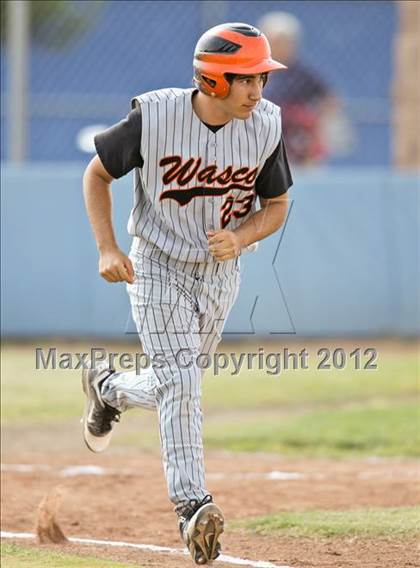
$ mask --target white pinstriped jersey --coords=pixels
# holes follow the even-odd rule
[[[129,233],[146,241],[170,256],[183,261],[202,262],[210,260],[206,230],[234,229],[246,220],[257,208],[256,195],[254,189],[255,181],[265,162],[279,143],[281,135],[280,108],[263,98],[247,120],[233,119],[216,132],[212,132],[198,117],[193,110],[192,97],[194,89],[185,89],[163,89],[142,94],[133,100],[133,107],[140,105],[142,114],[141,155],[144,161],[143,168],[136,168],[134,175],[135,198],[128,225]]]

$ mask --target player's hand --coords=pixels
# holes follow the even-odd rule
[[[112,283],[125,281],[131,285],[134,281],[134,270],[130,259],[121,250],[117,249],[108,250],[100,253],[99,264],[99,273],[105,280]]]
[[[240,255],[242,247],[239,237],[233,231],[225,230],[218,231],[207,231],[209,250],[213,257],[217,261],[226,261],[235,258]]]

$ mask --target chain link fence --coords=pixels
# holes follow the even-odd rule
[[[17,127],[18,118],[9,111],[13,106],[13,48],[12,4],[24,4],[27,9],[27,78],[23,85],[26,117],[26,160],[88,160],[92,149],[92,133],[119,120],[128,112],[130,99],[138,93],[169,86],[190,87],[192,75],[192,55],[196,41],[206,28],[227,21],[244,21],[257,26],[266,12],[286,12],[296,17],[300,27],[298,57],[328,88],[336,103],[335,111],[323,131],[330,145],[320,161],[335,165],[386,165],[390,163],[393,65],[393,43],[398,30],[398,5],[392,2],[221,1],[217,2],[171,1],[158,2],[97,0],[93,1],[38,0],[23,2],[13,0],[2,3],[1,31],[2,43],[2,159],[10,158],[11,136]]]

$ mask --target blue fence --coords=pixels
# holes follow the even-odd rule
[[[287,11],[298,17],[304,30],[300,50],[302,60],[319,73],[338,96],[354,131],[354,145],[344,156],[332,158],[330,164],[352,166],[382,166],[390,164],[393,60],[392,52],[398,23],[397,3],[385,1],[339,1],[230,1],[206,2],[170,0],[158,2],[126,0],[97,2],[60,2],[61,10],[51,13],[49,19],[42,18],[32,39],[30,55],[30,81],[28,97],[29,131],[29,159],[38,161],[61,160],[83,160],[84,156],[76,141],[80,130],[93,125],[109,125],[119,120],[128,112],[130,99],[141,92],[164,87],[187,87],[191,85],[192,71],[192,56],[195,44],[202,32],[209,27],[227,21],[243,21],[256,24],[264,13],[275,10]],[[7,48],[1,54],[2,96],[7,96],[9,73]],[[4,160],[8,154],[8,119],[3,113],[1,156]],[[76,33],[79,20],[85,21],[88,27],[84,32]],[[65,32],[73,35],[66,45],[59,44]]]
[[[285,231],[264,241],[257,253],[242,256],[242,289],[225,331],[243,335],[294,334],[301,336],[352,335],[416,335],[420,332],[418,240],[419,196],[419,177],[413,174],[398,174],[386,169],[321,170],[296,174],[294,186],[290,193],[293,202]],[[121,339],[133,331],[124,284],[109,285],[97,275],[97,253],[84,208],[81,189],[84,163],[70,164],[33,164],[22,167],[4,166],[2,172],[2,327],[4,336],[58,335],[69,336],[107,336]],[[130,242],[125,227],[132,200],[131,181],[128,176],[114,183],[114,218],[120,246],[127,250]]]

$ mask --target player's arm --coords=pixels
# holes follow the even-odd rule
[[[99,272],[102,277],[109,282],[116,282],[125,281],[130,283],[134,282],[134,274],[132,265],[130,260],[119,248],[116,240],[112,222],[112,209],[111,184],[114,178],[107,172],[97,154],[91,161],[85,171],[83,179],[84,196],[88,217],[94,233],[99,253]]]
[[[255,190],[260,199],[261,209],[253,214],[243,223],[233,231],[225,230],[209,233],[209,250],[215,259],[221,261],[234,258],[240,254],[243,249],[252,244],[267,237],[277,231],[283,224],[287,216],[288,204],[287,190],[293,184],[282,137],[277,146],[264,165],[256,181]]]
[[[233,231],[225,230],[209,232],[209,250],[217,261],[229,260],[238,256],[244,248],[267,237],[277,231],[283,224],[287,216],[288,204],[287,193],[278,197],[267,199],[260,198],[261,209],[255,213],[246,221]]]
[[[109,282],[116,282],[125,281],[129,283],[134,283],[134,273],[131,261],[119,248],[115,236],[112,220],[112,201],[111,184],[114,179],[121,177],[136,167],[142,167],[143,163],[140,153],[141,125],[141,115],[139,109],[130,113],[127,118],[95,137],[95,143],[98,154],[91,161],[85,171],[83,179],[84,198],[88,216],[94,233],[99,253],[99,271],[102,277]]]
[[[239,240],[241,248],[242,249],[269,236],[281,228],[286,218],[288,209],[288,195],[287,192],[277,197],[269,198],[260,198],[261,209],[253,214],[246,222],[241,225],[234,231]]]

